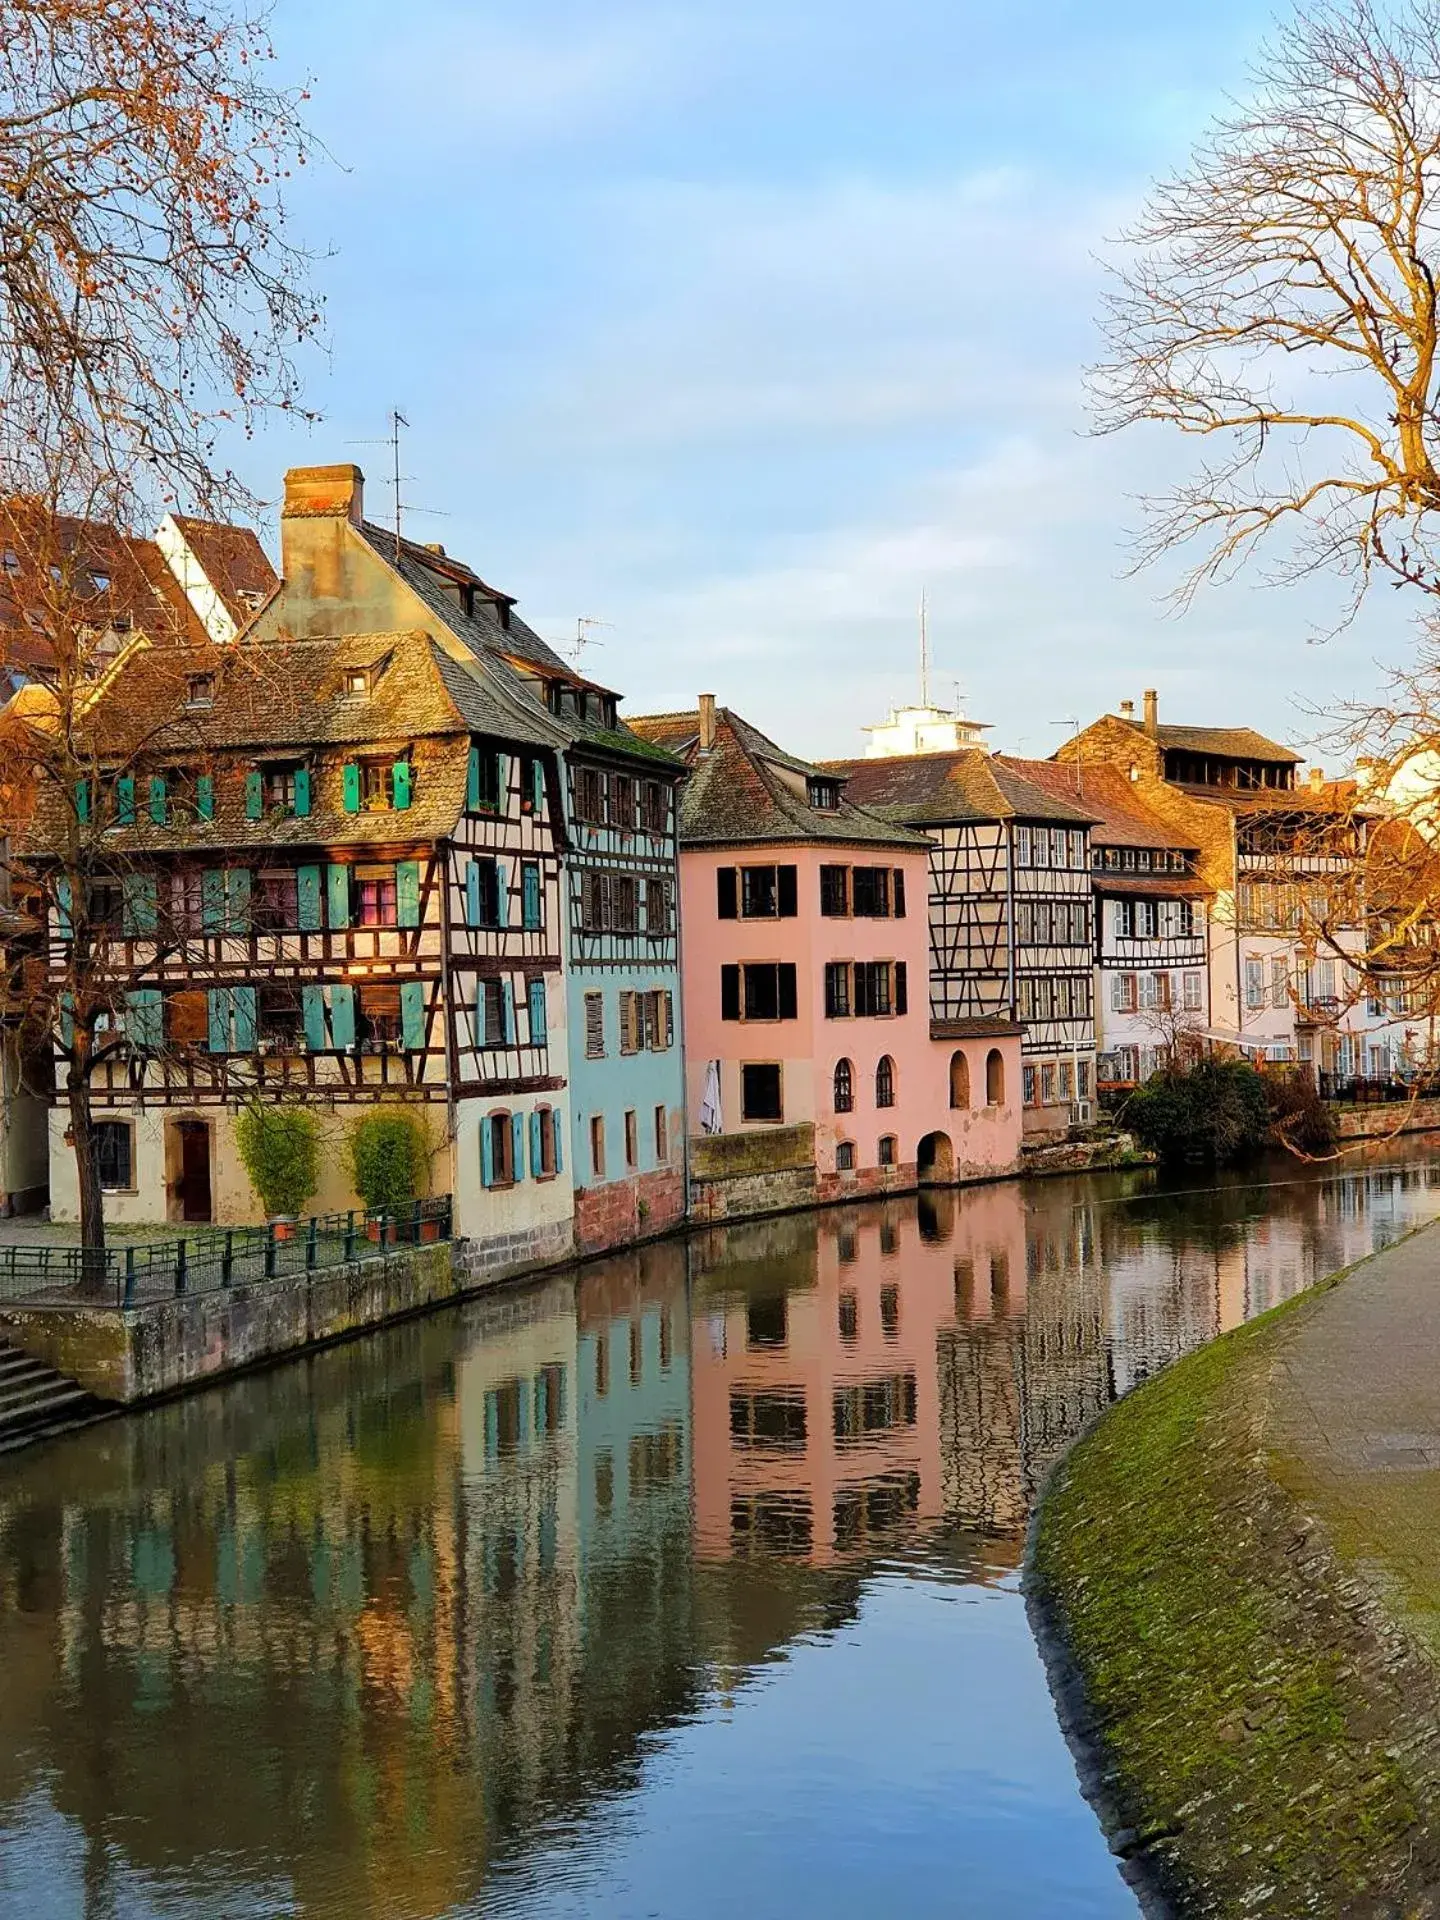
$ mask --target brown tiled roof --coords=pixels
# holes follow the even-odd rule
[[[1194,899],[1208,897],[1215,891],[1196,875],[1138,873],[1131,871],[1115,871],[1098,868],[1092,874],[1097,892],[1122,896],[1131,895]]]
[[[707,754],[698,751],[698,714],[641,716],[630,723],[635,733],[686,760],[691,775],[681,793],[680,836],[682,845],[728,845],[815,842],[919,849],[929,845],[922,836],[905,830],[852,803],[845,794],[836,810],[816,809],[786,781],[787,773],[799,783],[824,771],[792,756],[728,708],[716,709],[715,744]]]
[[[1002,1016],[977,1016],[972,1018],[949,1019],[932,1018],[930,1025],[930,1038],[935,1041],[1011,1037],[1020,1036],[1024,1030],[1022,1023]]]
[[[1093,845],[1195,850],[1143,805],[1131,782],[1119,768],[1106,763],[1057,762],[1052,760],[1031,760],[999,754],[996,758],[1030,783],[1057,798],[1088,809],[1093,821],[1091,839]]]
[[[176,514],[172,518],[237,627],[243,628],[256,609],[279,585],[278,577],[256,534],[250,529]]]
[[[1155,736],[1162,747],[1212,754],[1218,757],[1279,761],[1298,765],[1303,757],[1252,729],[1244,727],[1232,728],[1161,724]],[[1145,731],[1137,722],[1137,731]]]
[[[909,824],[952,824],[1010,819],[1087,825],[1096,817],[1084,804],[1058,798],[1013,771],[1001,759],[980,747],[952,752],[829,762],[823,768],[845,779],[847,797],[887,818]]]

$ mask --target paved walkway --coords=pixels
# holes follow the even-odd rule
[[[1435,1224],[1369,1261],[1300,1317],[1275,1354],[1269,1434],[1276,1474],[1319,1518],[1342,1554],[1440,1658],[1440,1224]]]

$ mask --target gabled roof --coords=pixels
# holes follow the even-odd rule
[[[177,514],[170,516],[237,628],[243,628],[259,606],[274,592],[280,581],[256,534],[251,529]]]
[[[1152,740],[1161,747],[1217,757],[1298,764],[1304,757],[1248,727],[1226,727],[1159,724],[1152,735],[1134,716],[1112,714],[1105,717],[1112,724],[1129,728],[1144,739]]]
[[[1087,826],[1097,817],[1085,804],[1058,798],[1022,776],[985,749],[971,748],[945,753],[871,758],[823,763],[825,769],[845,779],[847,796],[886,818],[911,824],[958,824],[1011,819]]]
[[[1114,765],[1025,759],[1009,755],[996,755],[1001,764],[1049,795],[1086,809],[1092,817],[1091,844],[1196,851],[1193,835],[1190,841],[1145,807],[1128,778]]]
[[[728,708],[716,709],[714,746],[707,752],[700,752],[698,713],[639,716],[631,724],[636,733],[687,761],[691,775],[680,797],[680,840],[683,845],[737,845],[816,842],[916,850],[929,846],[924,837],[904,830],[853,804],[843,792],[837,809],[811,807],[804,784],[812,777],[825,777],[824,770],[793,756]]]

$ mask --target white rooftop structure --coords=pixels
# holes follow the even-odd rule
[[[893,707],[882,724],[864,729],[870,736],[865,757],[875,758],[955,751],[960,748],[982,746],[990,725],[971,720],[960,713],[928,705]]]

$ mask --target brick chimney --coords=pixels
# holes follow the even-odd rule
[[[1127,721],[1133,721],[1134,715],[1134,701],[1126,699],[1119,702],[1119,713],[1121,718]]]
[[[363,519],[363,472],[353,464],[295,468],[286,472],[282,519],[299,518],[345,518],[358,526]]]
[[[709,692],[700,695],[698,700],[699,720],[699,749],[703,754],[712,751],[715,743],[715,696]]]
[[[1312,766],[1309,770],[1308,778],[1311,789],[1318,792],[1323,789],[1325,782],[1325,776],[1324,769],[1319,766]]]
[[[1150,688],[1143,693],[1144,715],[1144,730],[1153,738],[1158,735],[1158,692]]]

